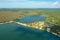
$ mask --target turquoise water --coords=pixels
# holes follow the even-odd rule
[[[13,22],[14,23],[1,24],[0,25],[0,40],[60,40],[60,38],[52,34],[42,30],[39,30],[35,29],[22,26],[17,24]],[[31,16],[29,19],[29,17],[25,18],[28,19],[30,20],[28,21],[26,20],[25,22],[24,20],[26,19],[24,19],[23,21],[24,21],[23,23],[28,23],[30,21]],[[41,19],[37,20],[38,18],[35,17],[36,20],[33,21],[31,19],[32,22],[39,21],[40,21],[40,20]],[[43,19],[42,17],[41,21],[42,19]],[[20,22],[22,22],[21,20]],[[33,19],[33,18],[32,17],[32,19]]]
[[[22,19],[17,21],[19,22],[26,23],[31,23],[35,22],[44,21],[46,20],[46,17],[42,16],[27,16],[25,17]]]

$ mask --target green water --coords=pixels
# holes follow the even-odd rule
[[[56,36],[52,34],[45,31],[40,30],[40,31],[36,29],[28,28],[25,27],[14,23],[9,23],[7,24],[0,24],[0,40],[60,40],[60,38],[59,38]]]
[[[28,28],[29,27],[22,26],[15,23],[13,22],[14,23],[0,24],[0,40],[60,40],[60,38],[52,34],[42,30],[37,30],[38,29]],[[28,19],[29,17],[27,17]],[[26,20],[25,22],[27,22]],[[38,20],[39,21],[40,19]],[[36,18],[35,19],[36,19]],[[25,19],[24,19],[25,20]],[[30,19],[29,20],[30,20]],[[36,21],[36,20],[35,20]]]

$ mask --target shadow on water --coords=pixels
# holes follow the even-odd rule
[[[58,33],[56,34],[60,35],[60,26],[59,25],[55,25],[51,27],[51,32]]]

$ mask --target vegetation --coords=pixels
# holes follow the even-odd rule
[[[9,21],[13,20],[15,20],[13,21],[18,20],[24,17],[25,16],[45,16],[47,18],[45,22],[50,22],[53,26],[51,28],[51,32],[58,33],[56,34],[60,35],[60,10],[58,9],[13,9],[15,10],[11,9],[0,9],[0,23]],[[46,29],[46,24],[43,26],[45,26],[44,29]]]

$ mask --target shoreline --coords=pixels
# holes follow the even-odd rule
[[[53,34],[59,37],[60,37],[60,35],[56,34],[58,33],[50,32]]]
[[[10,22],[0,23],[0,24],[11,23],[13,22],[18,24],[21,25],[30,27],[35,28],[37,27],[34,26],[35,27],[28,25],[30,24],[25,24],[20,22],[8,21]],[[60,35],[55,34],[57,33],[49,32],[51,33],[58,36],[59,38],[60,36]],[[38,26],[38,25],[37,24],[37,26]],[[39,28],[37,28],[37,29],[38,29]],[[48,31],[47,30],[47,32],[48,32]]]
[[[11,23],[15,21],[8,21],[10,22],[0,23],[0,24]]]

